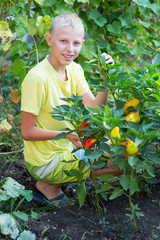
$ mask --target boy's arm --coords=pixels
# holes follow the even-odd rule
[[[32,114],[32,113],[22,111],[21,114],[21,134],[23,139],[27,141],[37,141],[50,140],[52,139],[59,134],[63,132],[61,131],[54,131],[40,128],[36,126],[36,122],[37,116]],[[77,148],[81,148],[82,146],[82,145],[79,138],[76,134],[73,133],[66,136],[66,138],[72,142]]]
[[[108,93],[109,95],[108,91],[104,92],[98,92],[97,96],[95,98],[94,96],[91,92],[91,91],[87,92],[86,92],[83,97],[83,101],[84,105],[91,107],[97,107],[103,105],[101,104],[106,104],[108,99]],[[101,54],[105,57],[106,61],[106,65],[109,64],[114,64],[114,61],[111,56],[105,53]],[[104,75],[102,76],[101,74],[101,78],[104,80],[105,80],[105,76]],[[98,65],[99,69],[101,69],[101,66],[99,62]]]

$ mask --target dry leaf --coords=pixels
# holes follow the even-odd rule
[[[3,103],[4,102],[4,98],[0,93],[0,103]]]
[[[5,134],[9,132],[10,130],[11,128],[12,130],[12,126],[7,122],[7,119],[5,119],[1,121],[0,124],[0,133]]]
[[[11,114],[7,114],[7,119],[11,124],[13,122],[14,118],[15,117]]]
[[[10,86],[10,91],[11,91],[10,95],[10,99],[13,103],[17,104],[20,100],[20,96],[18,94],[18,89],[14,89],[11,87]]]

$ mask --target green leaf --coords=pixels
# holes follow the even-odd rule
[[[37,25],[36,27],[36,22],[37,20],[33,18],[31,18],[29,19],[28,28],[28,34],[32,36],[33,36],[37,33],[38,29]]]
[[[135,156],[129,156],[128,158],[128,162],[131,167],[134,167],[136,164],[138,160],[139,159]]]
[[[15,198],[20,196],[22,191],[23,191],[25,187],[17,182],[17,181],[9,177],[7,178],[6,178],[0,181],[0,201],[5,201],[11,198]]]
[[[65,136],[69,134],[67,133],[63,133],[65,132],[61,133],[54,137],[52,140],[56,141],[60,139],[65,137]]]
[[[0,215],[0,229],[2,234],[5,235],[9,235],[12,239],[16,239],[16,237],[17,237],[19,233],[19,229],[18,228],[16,219],[11,215],[9,214],[4,214]]]
[[[101,194],[100,192],[100,197],[104,199],[106,201],[108,201],[108,196],[106,192],[102,192]]]
[[[160,16],[160,4],[154,3],[152,4],[152,8],[151,8],[154,13]]]
[[[77,0],[77,2],[84,3],[89,3],[89,0]]]
[[[129,184],[129,177],[130,176],[124,175],[120,177],[120,183],[123,188],[123,189],[127,191]]]
[[[101,181],[102,182],[108,182],[113,180],[114,178],[115,177],[111,174],[107,175],[102,175],[97,177],[97,179]]]
[[[22,41],[18,40],[14,42],[13,42],[10,48],[10,56],[12,57],[18,54],[19,56],[23,56],[27,50],[27,46],[25,42],[20,42]]]
[[[81,171],[80,170],[72,169],[70,171],[64,170],[64,172],[67,176],[72,177],[76,177],[78,182],[82,183],[83,179],[83,175]]]
[[[109,152],[110,150],[110,146],[106,143],[102,142],[101,144],[100,142],[100,149],[106,152]]]
[[[110,197],[109,199],[112,200],[120,196],[124,193],[124,190],[119,187],[117,187],[113,192]]]
[[[85,162],[85,160],[80,160],[79,163],[79,169],[81,172],[86,165]]]
[[[128,28],[124,30],[124,32],[126,35],[126,37],[128,40],[137,39],[137,27],[131,27],[133,28]]]
[[[64,0],[65,3],[73,5],[75,1],[76,0]]]
[[[17,75],[19,78],[23,78],[26,74],[26,71],[25,66],[26,68],[24,61],[22,60],[17,60],[17,58],[14,62],[14,63],[11,67],[10,69],[13,74],[13,75]]]
[[[102,188],[96,190],[96,193],[100,193],[105,192],[113,188],[113,186],[111,184],[107,183],[103,185]]]
[[[40,5],[46,7],[50,7],[51,6],[57,2],[57,0],[34,0]]]
[[[150,158],[149,156],[149,158],[150,160],[155,163],[160,164],[160,156],[157,156],[155,155]]]
[[[90,38],[88,38],[87,40],[86,38],[84,45],[83,43],[82,48],[80,54],[84,56],[83,57],[89,60],[91,60],[95,54],[92,54],[93,51],[93,53],[96,52],[97,47],[96,44],[95,40]]]
[[[103,27],[107,22],[107,20],[100,14],[101,13],[95,10],[94,10],[89,14],[89,18],[93,19],[96,24],[101,27]]]
[[[50,7],[58,1],[56,0],[44,0],[43,2],[43,6],[46,7]]]
[[[59,116],[54,115],[56,116],[52,115],[53,118],[57,120],[62,121],[66,119],[64,117],[59,115]]]
[[[30,202],[31,201],[33,197],[32,192],[31,190],[23,190],[21,193],[21,195],[25,197],[28,202]]]
[[[107,162],[99,161],[95,161],[92,165],[93,168],[97,168],[102,169],[106,166]]]
[[[122,158],[118,158],[118,163],[120,170],[124,169],[125,166],[129,164],[128,163],[127,161],[124,157]]]
[[[145,139],[141,139],[137,137],[135,140],[135,146],[139,146],[144,140]]]
[[[131,192],[131,195],[135,193],[135,192],[139,190],[138,185],[138,183],[134,180],[136,179],[130,178],[130,181],[129,188]]]
[[[127,11],[129,12],[125,12],[121,15],[120,16],[119,18],[121,21],[122,26],[128,26],[132,25],[132,15],[131,11]]]
[[[36,1],[39,5],[43,5],[44,0],[35,0],[35,3]]]
[[[111,116],[111,112],[109,107],[108,106],[107,104],[105,107],[105,119],[108,120]]]
[[[121,25],[119,21],[115,21],[111,24],[108,24],[107,26],[107,30],[112,33],[116,35],[120,34],[121,32]]]
[[[153,167],[150,163],[145,163],[147,172],[148,172],[150,176],[155,177],[155,175]]]
[[[134,2],[138,5],[143,7],[152,8],[152,5],[149,0],[133,0],[133,2]]]
[[[97,159],[103,155],[103,152],[101,150],[97,150],[91,153],[92,154],[87,155],[88,158],[92,160],[93,159]]]
[[[102,0],[92,0],[91,4],[97,8],[98,8]]]
[[[157,53],[152,60],[152,64],[154,65],[155,64],[160,63],[160,53]]]
[[[25,221],[28,221],[28,214],[27,214],[23,212],[17,211],[15,212],[14,210],[13,215]]]
[[[15,28],[16,32],[16,34],[17,36],[15,37],[20,38],[24,36],[24,35],[28,34],[28,25],[27,27],[28,23],[28,19],[22,18],[18,19],[17,18],[18,23]]]
[[[81,186],[77,189],[77,195],[80,207],[83,205],[86,197],[86,189],[85,182],[83,182]]]
[[[34,211],[31,211],[31,217],[34,219],[38,219],[38,213]]]
[[[152,23],[143,21],[140,19],[138,19],[139,24],[145,27],[146,28],[148,28],[152,25],[150,24]]]
[[[36,235],[31,232],[32,231],[26,230],[28,231],[24,230],[17,239],[18,240],[36,240]]]

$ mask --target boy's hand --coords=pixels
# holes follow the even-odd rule
[[[104,56],[106,60],[105,64],[108,65],[106,64],[110,64],[114,65],[115,63],[113,59],[110,55],[106,53],[102,53],[102,56]],[[101,64],[99,60],[98,62],[99,70],[101,70]]]
[[[80,140],[78,135],[76,133],[72,133],[68,135],[66,135],[66,138],[72,142],[76,148],[83,148],[83,146]]]
[[[106,53],[102,53],[102,56],[104,56],[106,60],[105,64],[106,62],[106,66],[107,64],[111,64],[114,65],[115,63],[113,59],[110,55]]]
[[[110,55],[106,53],[102,53],[102,56],[104,56],[106,60],[105,62],[106,66],[108,64],[114,65],[115,63],[113,59]],[[99,60],[98,63],[99,70],[103,69],[101,67],[101,64]],[[101,75],[101,78],[104,80],[106,80],[104,75]]]

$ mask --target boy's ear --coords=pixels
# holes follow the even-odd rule
[[[46,33],[45,37],[47,42],[50,47],[51,45],[51,35],[48,33]]]
[[[83,39],[82,44],[85,42],[85,39]]]

